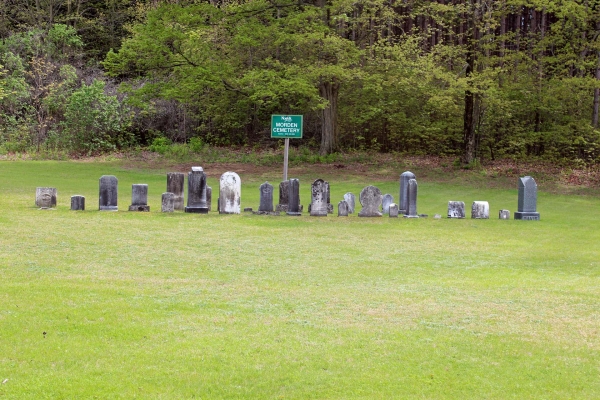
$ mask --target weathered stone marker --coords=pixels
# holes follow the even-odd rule
[[[489,219],[489,203],[486,201],[474,201],[472,204],[471,214],[471,218],[474,219]]]
[[[175,205],[175,198],[176,198],[175,194],[168,192],[162,194],[161,201],[161,212],[174,212],[175,208],[174,203]]]
[[[35,203],[36,207],[47,209],[45,208],[55,208],[57,204],[57,189],[49,187],[36,187],[36,194]]]
[[[501,209],[503,210],[499,210],[499,219],[505,220],[509,220],[510,218],[510,212],[509,210]]]
[[[311,186],[311,199],[310,216],[327,216],[328,212],[328,208],[327,197],[329,191],[328,188],[329,184],[322,179],[316,179]]]
[[[345,194],[344,195],[344,200],[347,202],[348,206],[348,212],[349,214],[353,214],[355,210],[355,196],[353,193],[349,192]]]
[[[81,195],[74,195],[72,196],[71,197],[71,207],[70,209],[74,211],[81,211],[85,210],[85,197]]]
[[[540,215],[537,211],[537,185],[533,177],[529,176],[519,178],[518,199],[518,211],[514,213],[514,218],[520,220],[540,220]]]
[[[268,181],[259,186],[260,201],[258,209],[258,212],[273,212],[273,194],[274,188]]]
[[[220,177],[219,200],[219,214],[241,214],[241,180],[238,174],[234,172],[226,172]]]
[[[118,211],[118,181],[116,177],[112,175],[105,175],[100,178],[99,183],[99,210],[104,211]]]
[[[338,217],[343,216],[348,216],[349,212],[349,208],[348,203],[344,200],[343,200],[338,203]]]
[[[293,178],[288,181],[289,182],[288,191],[288,208],[287,215],[297,216],[301,215],[300,195],[299,184],[299,180],[294,178]]]
[[[461,219],[465,218],[465,203],[461,201],[449,201],[448,204],[448,212],[447,217],[450,218],[456,218]]]
[[[399,181],[400,185],[399,196],[399,214],[406,215],[408,207],[408,182],[412,179],[416,179],[416,175],[409,171],[405,171],[400,175],[400,179]]]
[[[184,210],[186,213],[197,213],[208,214],[208,208],[206,194],[206,176],[202,167],[192,167],[192,171],[188,172],[188,186],[187,205]]]
[[[326,188],[326,193],[327,213],[329,214],[333,214],[334,208],[333,204],[331,204],[330,193],[330,186],[328,181],[324,181]]]
[[[389,208],[392,203],[394,203],[394,200],[392,195],[390,194],[384,194],[382,200],[382,214],[386,215],[389,214]]]
[[[404,215],[405,218],[419,218],[419,215],[417,213],[417,193],[418,187],[416,179],[409,179],[407,184],[406,195],[407,197],[406,212]]]
[[[388,211],[389,217],[393,218],[397,218],[399,216],[399,212],[398,205],[395,203],[391,203],[389,206]]]
[[[361,192],[359,196],[359,200],[362,206],[361,210],[358,214],[359,217],[381,217],[382,213],[378,210],[382,202],[382,195],[380,189],[374,186],[366,186]]]
[[[285,212],[289,211],[288,210],[289,196],[289,180],[285,180],[287,181],[282,181],[279,185],[279,201],[277,205],[276,206],[276,211]]]
[[[175,172],[167,173],[167,183],[166,192],[174,194],[174,210],[184,211],[184,187],[185,177],[184,173]]]
[[[212,205],[212,187],[211,187],[207,185],[206,188],[206,201],[209,213],[211,211]]]
[[[132,184],[132,203],[129,207],[129,211],[149,212],[151,208],[147,205],[148,189],[148,184]]]

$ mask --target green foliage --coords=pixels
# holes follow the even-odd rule
[[[172,144],[170,140],[164,137],[158,137],[154,138],[150,146],[149,145],[149,150],[160,154],[166,154],[169,149],[170,145]]]

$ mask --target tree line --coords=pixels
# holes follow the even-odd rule
[[[466,166],[483,159],[537,157],[552,160],[594,164],[600,157],[599,109],[600,105],[600,0],[357,0],[202,0],[6,0],[0,8],[0,145],[6,150],[25,148],[56,148],[76,152],[96,152],[149,143],[155,140],[178,142],[197,141],[222,146],[233,145],[274,146],[269,134],[270,114],[304,114],[305,138],[301,141],[325,154],[339,150],[362,149],[456,156]]]

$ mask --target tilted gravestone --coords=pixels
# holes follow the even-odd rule
[[[400,188],[399,193],[399,214],[403,215],[407,214],[408,202],[408,182],[412,179],[416,179],[416,175],[409,171],[404,171],[400,176],[399,184]]]
[[[219,198],[219,214],[241,214],[241,180],[238,174],[234,172],[226,172],[220,177]]]
[[[540,215],[537,211],[537,185],[533,177],[529,176],[519,178],[518,199],[518,211],[514,213],[514,218],[520,220],[540,220]]]
[[[454,218],[461,219],[465,218],[465,203],[461,201],[449,201],[448,204],[448,212],[447,217],[450,218]]]
[[[287,215],[297,216],[301,215],[300,195],[299,184],[299,180],[294,178],[293,178],[288,181],[289,182],[288,189],[288,208]]]
[[[208,213],[208,209],[206,193],[206,176],[202,167],[192,167],[192,171],[188,172],[188,186],[187,205],[184,210],[186,213],[199,213],[206,214]]]
[[[379,210],[382,200],[382,195],[380,189],[374,186],[366,186],[361,192],[359,196],[359,200],[362,206],[361,210],[358,214],[359,217],[380,217],[383,215]]]
[[[71,208],[69,209],[76,211],[81,211],[85,210],[85,197],[81,195],[74,195],[72,196],[71,197]]]
[[[132,203],[129,207],[129,211],[134,211],[149,212],[151,208],[147,205],[148,189],[148,184],[132,184]]]
[[[399,212],[398,205],[395,203],[391,203],[389,206],[388,211],[389,217],[393,218],[397,218],[399,216]]]
[[[348,212],[349,214],[353,214],[355,210],[355,204],[356,204],[355,200],[355,196],[353,193],[349,192],[345,194],[344,195],[344,200],[347,202],[348,206]]]
[[[407,184],[406,193],[407,198],[406,211],[404,215],[405,218],[419,218],[419,215],[417,213],[417,191],[418,187],[416,179],[410,179]]]
[[[185,177],[184,173],[175,172],[167,173],[167,184],[166,193],[172,193],[174,197],[174,210],[184,211],[184,187]]]
[[[175,198],[176,198],[175,194],[168,192],[162,194],[161,201],[161,212],[174,212],[175,208],[174,203],[175,205]]]
[[[394,200],[392,195],[390,194],[384,194],[382,198],[382,214],[386,215],[389,214],[389,208],[392,203],[394,203]]]
[[[311,199],[310,216],[327,216],[328,212],[327,193],[328,195],[328,183],[321,179],[316,179],[311,186]]]
[[[99,183],[99,210],[104,211],[118,211],[118,181],[116,177],[112,175],[105,175],[100,178]]]
[[[273,194],[274,188],[268,181],[259,186],[260,201],[258,209],[259,212],[273,212]]]
[[[289,193],[289,180],[285,180],[287,181],[282,181],[279,185],[279,201],[277,205],[276,206],[276,211],[287,212],[289,200],[288,201]]]
[[[36,194],[35,203],[36,207],[47,209],[45,208],[55,208],[57,204],[57,189],[49,187],[36,187]]]
[[[471,218],[474,219],[489,219],[489,203],[486,201],[474,201],[472,205],[471,214]]]
[[[348,216],[349,212],[349,208],[348,203],[344,200],[343,200],[338,203],[338,217],[343,216]]]
[[[510,218],[510,212],[509,210],[501,209],[503,210],[499,210],[499,219],[505,220],[509,220]]]

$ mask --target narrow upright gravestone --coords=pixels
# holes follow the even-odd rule
[[[472,205],[471,216],[472,219],[489,219],[489,203],[486,201],[474,201]]]
[[[240,214],[241,210],[241,180],[238,174],[234,172],[226,172],[220,177],[219,200],[219,213],[224,214]]]
[[[274,188],[268,181],[259,186],[260,202],[258,209],[259,212],[273,212],[273,192]]]
[[[174,212],[175,208],[174,209],[175,197],[176,197],[173,193],[167,192],[162,194],[161,201],[161,212]]]
[[[499,219],[505,220],[509,220],[510,218],[510,211],[505,209],[501,209],[503,210],[499,210]]]
[[[100,178],[99,183],[99,210],[104,211],[118,211],[118,181],[116,177],[112,175],[105,175]]]
[[[297,216],[301,215],[301,210],[299,190],[299,180],[294,178],[289,180],[288,203],[288,208],[287,215]]]
[[[450,218],[456,218],[461,219],[465,218],[465,206],[464,202],[460,201],[449,201],[448,204],[448,212],[447,217]]]
[[[76,211],[81,211],[85,210],[85,197],[81,195],[74,195],[72,196],[71,197],[71,208],[69,209]]]
[[[386,215],[389,214],[389,208],[392,203],[394,203],[394,200],[392,195],[390,194],[385,194],[382,199],[382,214]]]
[[[208,214],[208,209],[206,195],[206,176],[202,167],[192,167],[192,171],[188,173],[188,188],[187,205],[184,210],[188,213],[197,213]]]
[[[417,191],[418,187],[416,179],[411,179],[408,181],[406,193],[407,197],[406,212],[404,216],[406,218],[419,218],[419,215],[417,213]]]
[[[36,207],[47,209],[45,208],[55,208],[57,204],[57,189],[49,187],[36,187],[36,197],[35,201]]]
[[[359,196],[359,200],[362,206],[362,208],[358,215],[360,217],[381,217],[382,213],[378,210],[382,202],[382,195],[380,189],[374,186],[366,186],[361,192]]]
[[[132,203],[129,207],[129,211],[134,211],[149,212],[151,208],[147,205],[148,189],[148,184],[132,184]]]
[[[407,214],[408,202],[408,182],[412,179],[416,179],[415,174],[409,171],[405,171],[400,175],[400,179],[399,184],[400,182],[399,199],[399,213],[403,215]]]
[[[326,188],[326,195],[327,213],[329,214],[333,214],[334,208],[333,209],[333,204],[331,204],[330,193],[330,186],[328,181],[324,181]]]
[[[276,209],[275,211],[287,212],[288,211],[288,207],[289,199],[288,201],[289,193],[289,180],[285,180],[287,181],[282,181],[279,185],[279,201],[277,205],[276,204]]]
[[[329,192],[328,187],[328,183],[321,179],[316,179],[311,186],[311,199],[310,216],[327,216],[328,212],[327,193]]]
[[[540,220],[540,215],[537,211],[537,185],[533,177],[529,176],[519,178],[518,199],[518,211],[514,213],[514,218],[518,220]]]
[[[344,195],[344,200],[347,202],[348,206],[348,212],[349,214],[353,214],[355,210],[355,196],[353,193],[349,192],[345,194]]]
[[[343,200],[338,203],[338,217],[343,216],[348,216],[349,211],[349,207],[347,202],[344,200]]]
[[[172,193],[174,197],[174,209],[182,211],[184,210],[184,184],[185,176],[183,173],[175,172],[167,173],[167,184],[166,193]]]
[[[212,187],[208,186],[206,186],[206,201],[208,210],[210,213],[212,206]]]

